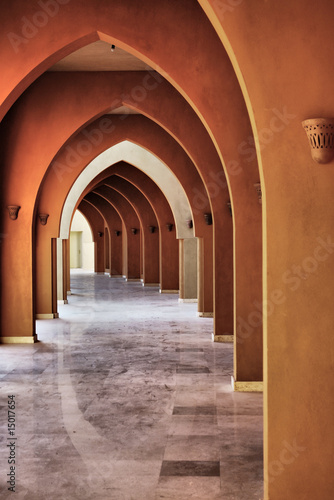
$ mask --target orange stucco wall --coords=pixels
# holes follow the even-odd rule
[[[333,3],[326,0],[315,3],[299,0],[292,2],[244,2],[227,12],[220,2],[200,0],[230,56],[242,87],[256,137],[264,201],[263,249],[264,255],[264,369],[265,391],[264,433],[265,467],[265,499],[277,500],[288,498],[299,500],[309,498],[320,499],[333,497],[334,485],[331,463],[333,452],[333,435],[326,430],[332,427],[333,403],[333,341],[331,336],[333,283],[332,276],[334,263],[332,253],[333,216],[332,212],[333,162],[327,165],[317,165],[311,158],[309,143],[300,123],[307,118],[332,117],[334,113],[333,95],[328,90],[332,69],[329,63],[333,49],[331,43],[324,52],[324,41],[332,38]],[[249,142],[244,145],[248,158],[255,150]],[[287,457],[286,444],[295,446],[294,455]]]

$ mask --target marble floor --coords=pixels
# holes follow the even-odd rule
[[[233,358],[233,345],[213,343],[211,339],[213,319],[196,317],[197,304],[179,303],[177,295],[159,294],[158,288],[145,288],[139,283],[127,283],[122,279],[85,272],[73,272],[69,304],[59,307],[60,319],[37,321],[38,344],[30,345],[0,345],[0,499],[55,500],[87,499],[108,500],[258,500],[262,498],[262,395],[258,393],[233,393],[230,386]],[[8,395],[15,395],[15,433],[10,438],[8,427]],[[15,493],[8,490],[9,456],[15,452]]]

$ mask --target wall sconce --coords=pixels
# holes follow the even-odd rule
[[[7,207],[9,211],[9,216],[11,220],[16,220],[18,217],[18,213],[21,207],[19,206],[11,205],[13,206],[7,206]]]
[[[48,221],[49,214],[38,214],[38,216],[40,220],[41,225],[45,226],[47,223],[47,219]]]
[[[231,202],[227,202],[227,204],[231,217],[232,215],[232,209]]]
[[[116,236],[118,237],[120,235],[120,231],[118,230],[116,230],[114,231]]]
[[[103,236],[103,233],[102,232],[98,232],[98,236],[101,237]]]
[[[168,232],[171,232],[173,228],[173,224],[169,223],[167,223],[166,226]]]
[[[186,224],[189,229],[193,228],[193,222],[190,218],[190,220],[186,220]]]
[[[206,225],[212,225],[212,214],[210,213],[204,213],[204,217]]]
[[[311,150],[312,159],[318,163],[323,164],[331,162],[334,157],[334,118],[318,118],[316,119],[309,119],[302,122],[302,125],[309,139]]]
[[[148,226],[149,228],[150,233],[153,234],[155,231],[155,226]]]
[[[255,183],[254,186],[258,195],[260,205],[261,203],[262,205],[262,195],[261,184],[259,183]]]
[[[135,228],[131,228],[131,231],[133,235],[136,235],[137,231],[137,229]]]

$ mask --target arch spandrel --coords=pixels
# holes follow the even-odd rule
[[[69,222],[78,200],[85,187],[101,172],[113,164],[122,161],[128,162],[144,172],[154,181],[164,194],[170,204],[175,220],[178,238],[186,238],[193,237],[193,230],[186,227],[185,221],[192,218],[192,211],[183,189],[175,177],[171,172],[157,157],[140,147],[128,141],[124,141],[107,150],[92,161],[80,175],[74,183],[68,195],[64,204],[61,219],[59,237],[67,240],[69,232]]]

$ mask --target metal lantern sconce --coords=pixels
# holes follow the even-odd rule
[[[9,216],[11,220],[16,220],[18,217],[18,213],[21,207],[20,206],[12,205],[11,206],[7,206],[9,212]]]
[[[206,225],[212,225],[212,214],[210,213],[204,213],[204,217]]]
[[[259,203],[262,204],[262,195],[261,184],[259,183],[255,183],[254,186],[258,195]]]
[[[156,226],[149,226],[149,230],[152,235],[154,233],[156,228],[154,227]]]
[[[193,227],[193,222],[190,218],[189,220],[186,220],[186,224],[189,229],[192,229]]]
[[[120,231],[118,230],[113,231],[115,232],[116,237],[118,237],[120,235]]]
[[[98,232],[98,236],[101,237],[103,236],[103,233],[102,232]]]
[[[39,220],[40,220],[40,224],[44,226],[47,224],[47,219],[48,221],[49,214],[38,214]]]
[[[334,157],[334,118],[317,118],[315,119],[309,119],[302,122],[302,125],[309,139],[311,149],[311,153],[313,160],[320,164],[325,164],[331,162]]]
[[[131,231],[133,235],[136,235],[137,231],[137,229],[135,228],[131,228]]]
[[[171,232],[173,228],[173,224],[169,223],[167,223],[166,226],[168,232]]]
[[[231,202],[227,202],[227,204],[231,217],[232,215],[232,209]]]

